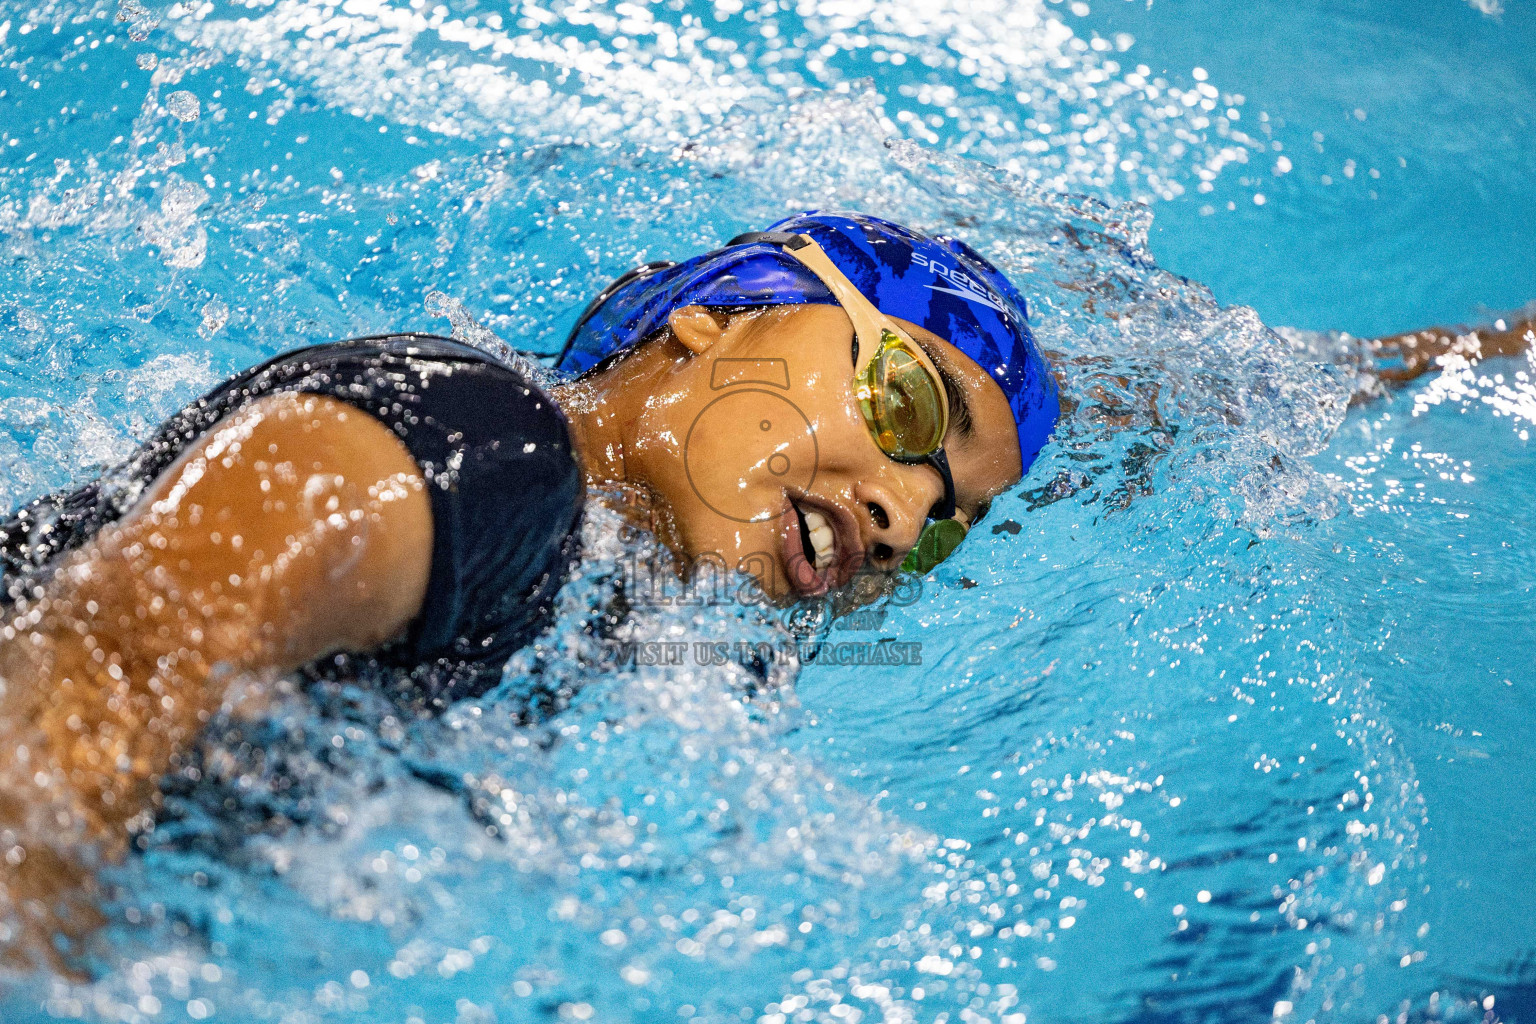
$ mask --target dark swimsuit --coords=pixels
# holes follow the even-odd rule
[[[483,692],[496,683],[509,656],[532,639],[547,622],[554,596],[578,554],[577,528],[585,490],[564,417],[545,393],[513,369],[470,347],[447,339],[415,334],[345,341],[287,353],[231,379],[166,422],[124,465],[77,489],[40,498],[0,525],[0,608],[43,581],[46,568],[61,555],[80,547],[132,507],[145,488],[218,421],[260,397],[285,391],[327,395],[371,414],[397,434],[428,482],[434,534],[429,584],[422,610],[403,638],[362,659],[348,655],[308,667],[306,675],[356,674],[362,662],[389,670],[402,698],[431,708]]]

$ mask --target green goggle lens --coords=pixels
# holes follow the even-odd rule
[[[934,452],[941,444],[946,426],[940,385],[900,338],[888,329],[882,332],[880,351],[857,380],[857,393],[861,410],[878,445],[888,456],[903,460],[919,459]]]
[[[917,544],[909,551],[901,567],[904,571],[926,574],[949,556],[966,536],[967,528],[954,518],[930,522],[924,529]]]

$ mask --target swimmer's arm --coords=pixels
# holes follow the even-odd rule
[[[1502,320],[1491,327],[1474,329],[1463,327],[1432,328],[1375,339],[1369,342],[1376,364],[1374,374],[1385,383],[1399,385],[1412,381],[1432,369],[1439,357],[1454,354],[1476,359],[1521,354],[1536,345],[1536,313],[1518,319]]]
[[[35,912],[53,918],[52,901],[88,880],[55,849],[66,821],[108,859],[121,855],[156,800],[159,781],[229,695],[231,682],[259,684],[330,651],[370,649],[400,633],[420,609],[430,569],[431,511],[417,467],[399,440],[381,422],[330,397],[271,395],[222,421],[157,480],[138,507],[68,560],[40,595],[19,604],[0,634],[0,839],[28,854],[9,868],[0,849],[0,875],[13,899],[33,900]]]
[[[1434,367],[1438,358],[1452,353],[1476,359],[1522,354],[1536,346],[1536,312],[1499,321],[1487,328],[1445,327],[1427,329],[1367,340],[1375,362],[1373,374],[1387,385],[1401,385],[1413,381]],[[1097,357],[1069,357],[1055,352],[1047,354],[1058,383],[1063,417],[1073,415],[1078,407],[1064,369],[1069,360],[1078,371],[1086,371],[1086,382],[1078,384],[1084,394],[1094,400],[1096,419],[1114,427],[1131,427],[1146,419],[1151,426],[1161,426],[1156,404],[1159,389],[1155,381],[1143,381],[1138,387],[1122,373],[1092,373],[1094,366],[1105,361]]]

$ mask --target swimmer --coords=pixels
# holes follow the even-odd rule
[[[399,699],[427,712],[494,686],[508,657],[546,626],[554,596],[578,555],[577,528],[588,491],[625,486],[649,495],[662,539],[687,563],[708,558],[752,574],[773,599],[813,598],[846,588],[857,573],[926,572],[953,551],[995,497],[1026,475],[1061,415],[1056,377],[1029,330],[1024,299],[1002,273],[959,240],[924,236],[871,216],[803,213],[681,264],[652,264],[619,278],[584,312],[557,364],[576,378],[545,392],[520,371],[462,343],[416,334],[361,339],[290,352],[227,382],[168,421],[124,466],[79,489],[33,502],[0,527],[0,921],[10,962],[65,962],[101,918],[92,865],[120,859],[153,824],[161,778],[177,767],[212,714],[293,674],[321,674],[337,656],[363,657],[396,672]],[[1481,342],[1484,356],[1527,345],[1529,323],[1496,333],[1407,335],[1379,342],[1380,352],[1401,357],[1382,378],[1403,381],[1429,368],[1434,355]]]

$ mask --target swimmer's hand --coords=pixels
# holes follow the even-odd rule
[[[378,420],[331,398],[287,393],[266,397],[221,421],[160,477],[128,515],[62,564],[50,582],[11,608],[0,635],[0,961],[63,966],[102,920],[90,865],[119,859],[152,823],[160,780],[239,683],[255,692],[284,672],[332,651],[370,649],[400,633],[420,609],[428,580],[432,532],[430,506],[416,465],[398,439]]]
[[[1369,344],[1376,363],[1374,370],[1376,377],[1388,385],[1403,385],[1421,376],[1439,364],[1446,355],[1458,355],[1471,359],[1520,354],[1536,346],[1536,314],[1528,313],[1522,316],[1499,319],[1492,327],[1478,328],[1455,327],[1427,329],[1371,340]]]

